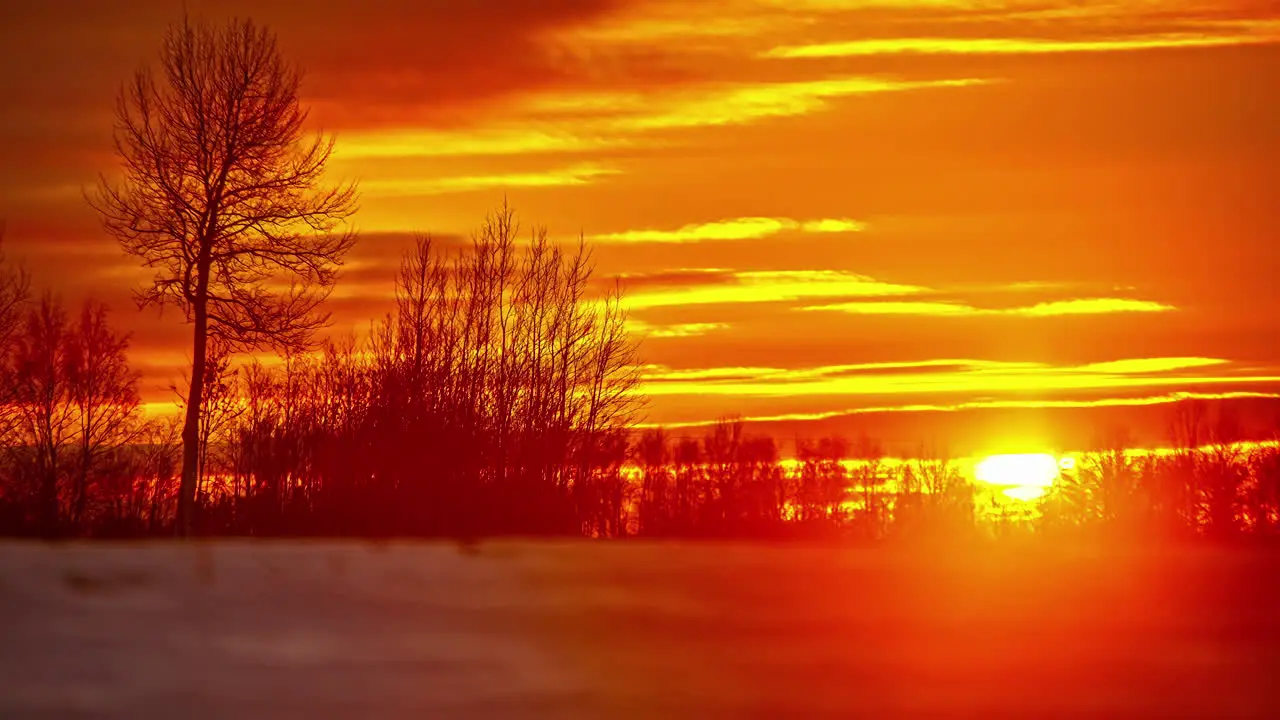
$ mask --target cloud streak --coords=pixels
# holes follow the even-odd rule
[[[649,288],[627,296],[626,303],[632,310],[672,306],[783,302],[817,298],[862,297],[881,297],[910,295],[926,291],[923,287],[879,281],[868,276],[833,270],[805,270],[801,271],[746,271],[736,272],[716,284],[668,288]]]
[[[1068,400],[982,400],[943,404],[927,403],[851,408],[817,412],[803,412],[744,416],[743,421],[761,423],[786,422],[809,422],[861,415],[891,413],[956,412],[971,410],[1004,409],[1063,409],[1141,407],[1169,404],[1190,400],[1217,401],[1227,400],[1280,399],[1280,393],[1252,391],[1230,391],[1218,393],[1179,392],[1131,397]],[[641,427],[660,427],[672,429],[706,427],[716,424],[718,419],[647,423]]]
[[[665,338],[678,338],[701,337],[713,332],[726,329],[730,327],[729,323],[709,322],[683,323],[664,325],[654,325],[632,318],[628,318],[628,330],[635,334],[654,339]]]
[[[720,88],[710,86],[672,92],[664,98],[660,96],[654,100],[651,110],[622,117],[608,123],[615,129],[631,131],[665,130],[742,124],[760,120],[805,115],[826,109],[832,100],[854,96],[931,89],[967,87],[991,82],[980,78],[966,78],[935,80],[904,80],[885,77],[854,76],[806,81],[770,83],[745,83]]]
[[[537,172],[521,172],[445,177],[426,179],[384,180],[365,181],[360,187],[365,195],[385,197],[434,195],[508,188],[525,188],[579,186],[593,182],[600,178],[618,174],[620,170],[596,164],[583,164]]]
[[[1205,48],[1278,42],[1280,35],[1245,36],[1237,35],[1205,35],[1194,33],[1169,33],[1159,35],[1109,39],[1076,39],[1068,40],[1046,39],[940,37],[881,38],[836,42],[780,46],[761,53],[765,58],[828,58],[907,54],[934,55],[1016,55],[1115,52],[1158,49]]]
[[[594,151],[632,145],[625,138],[593,136],[578,129],[518,128],[491,126],[452,131],[408,128],[398,129],[361,130],[343,134],[334,154],[335,161],[375,158],[476,157]]]
[[[862,95],[962,87],[990,82],[979,78],[928,80],[905,80],[888,77],[847,76],[821,79],[777,82],[707,82],[677,85],[644,94],[611,90],[531,93],[511,99],[504,105],[505,120],[471,123],[452,129],[429,129],[410,127],[385,127],[361,129],[343,134],[335,158],[345,160],[379,158],[508,156],[522,154],[557,154],[660,147],[665,143],[655,133],[701,128],[747,124],[763,120],[800,116],[828,109],[832,100]]]
[[[860,232],[866,229],[866,223],[846,218],[830,218],[807,221],[799,221],[788,218],[760,217],[746,217],[712,222],[689,224],[673,230],[647,229],[631,230],[594,235],[589,239],[602,243],[678,243],[712,241],[729,241],[762,239],[786,232],[823,233],[847,233]]]
[[[1008,363],[964,361],[960,367],[923,368],[918,372],[886,372],[879,369],[851,372],[848,366],[816,368],[801,372],[781,370],[755,373],[746,378],[737,370],[728,370],[721,380],[712,371],[705,378],[651,373],[645,377],[644,391],[654,396],[681,395],[709,395],[751,397],[789,397],[855,395],[1031,393],[1045,395],[1060,391],[1106,390],[1209,385],[1272,384],[1280,382],[1280,375],[1231,374],[1229,361],[1215,358],[1172,357],[1168,358],[1139,358],[1077,366],[1027,362]],[[1193,372],[1213,369],[1215,373]]]
[[[904,302],[854,302],[798,308],[804,311],[837,312],[856,315],[904,315],[938,317],[1016,317],[1035,318],[1122,313],[1160,313],[1177,310],[1174,306],[1152,301],[1120,298],[1082,298],[1067,300],[1043,302],[1028,306],[1001,308],[983,308],[959,302],[910,301]]]

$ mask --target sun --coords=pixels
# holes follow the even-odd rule
[[[981,460],[974,468],[975,479],[1003,489],[1003,494],[1017,500],[1030,501],[1043,496],[1059,476],[1062,465],[1054,456],[1044,453],[1029,453],[1027,454],[1015,454],[993,455]]]

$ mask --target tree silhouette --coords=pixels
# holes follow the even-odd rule
[[[59,301],[46,292],[38,304],[28,311],[22,332],[15,338],[12,349],[17,392],[18,426],[20,444],[31,449],[27,457],[30,476],[35,482],[37,524],[45,535],[52,536],[60,531],[59,485],[67,449],[74,439],[75,419],[70,398],[71,388],[67,378],[70,329],[65,310]]]
[[[671,500],[671,451],[666,433],[660,427],[644,430],[633,449],[635,459],[642,468],[642,484],[638,508],[638,532],[642,535],[661,535],[668,532],[672,513]]]
[[[1253,521],[1252,527],[1255,532],[1267,535],[1274,535],[1280,527],[1280,448],[1273,445],[1256,448],[1249,462],[1253,470],[1254,482],[1251,495]]]
[[[24,310],[29,296],[30,280],[25,268],[8,264],[3,251],[4,227],[0,223],[0,445],[4,444],[13,428],[17,418],[15,399],[17,383],[7,359],[13,340],[21,328]]]
[[[3,223],[0,223],[0,348],[7,347],[21,324],[22,312],[29,295],[30,279],[24,267],[11,265],[7,263],[3,247],[5,233]]]
[[[197,485],[199,431],[209,338],[218,337],[234,347],[301,347],[328,318],[317,311],[354,236],[333,231],[355,211],[355,186],[321,187],[321,178],[334,144],[330,136],[303,137],[307,114],[297,100],[302,73],[281,58],[274,35],[250,21],[237,20],[220,27],[184,20],[170,27],[161,50],[159,74],[145,67],[120,92],[116,107],[115,152],[123,167],[123,178],[114,182],[103,176],[89,202],[100,212],[106,230],[156,274],[151,286],[139,296],[140,304],[175,304],[193,326],[193,363],[183,430],[183,461],[176,528],[179,534],[189,533]]]
[[[89,523],[87,515],[92,487],[112,472],[121,472],[129,446],[138,438],[143,428],[138,415],[137,374],[129,368],[125,354],[128,339],[108,326],[106,307],[92,299],[84,303],[77,321],[70,320],[60,300],[48,293],[26,313],[21,330],[13,337],[4,359],[16,383],[13,408],[17,420],[9,447],[12,470],[18,469],[28,482],[29,491],[17,494],[35,498],[34,525],[48,536],[84,529]]]
[[[848,441],[836,436],[828,436],[815,441],[796,440],[796,456],[801,466],[798,487],[800,518],[805,522],[822,526],[840,522],[843,514],[842,505],[846,497],[848,474],[844,462],[849,456]]]
[[[142,428],[138,421],[139,399],[136,385],[138,374],[128,366],[125,353],[129,339],[108,325],[106,305],[90,301],[83,305],[79,321],[68,338],[66,370],[70,401],[75,411],[77,430],[77,456],[69,520],[76,525],[83,524],[91,483],[111,456],[138,439]]]

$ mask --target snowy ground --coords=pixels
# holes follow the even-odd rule
[[[1109,550],[918,553],[745,545],[486,543],[468,550],[450,544],[284,543],[229,542],[204,544],[94,545],[0,544],[0,718],[308,718],[414,718],[1029,717],[1280,717],[1280,565],[1280,552],[1202,550],[1160,554]]]

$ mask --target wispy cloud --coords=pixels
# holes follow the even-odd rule
[[[374,180],[363,183],[360,189],[367,195],[387,197],[432,195],[513,187],[541,187],[585,185],[602,177],[617,174],[619,170],[595,164],[582,164],[536,172],[498,173],[485,175],[449,176],[431,179],[395,180]]]
[[[1026,308],[1018,308],[1016,314],[1034,317],[1073,315],[1101,314],[1123,312],[1166,312],[1176,310],[1174,306],[1152,301],[1117,298],[1084,298],[1040,303]]]
[[[734,380],[747,379],[763,376],[774,376],[787,371],[776,368],[768,367],[724,367],[681,369],[671,369],[658,365],[651,365],[642,369],[642,378],[649,381],[723,380]]]
[[[343,133],[334,159],[342,161],[369,158],[455,157],[596,152],[619,148],[651,147],[661,142],[650,136],[657,131],[744,124],[763,119],[799,116],[826,109],[832,100],[859,95],[975,85],[987,81],[970,78],[920,81],[858,76],[787,82],[705,83],[678,86],[648,93],[610,91],[530,93],[508,103],[506,119],[498,125],[480,124],[445,130],[410,128],[381,128]]]
[[[624,147],[630,143],[627,138],[595,136],[579,128],[534,129],[530,128],[473,127],[452,131],[421,129],[389,129],[367,130],[344,133],[335,150],[335,161],[364,158],[460,157],[579,152]]]
[[[1125,374],[1160,373],[1224,365],[1226,361],[1214,358],[1192,357],[1172,357],[1170,358],[1133,358],[1088,364],[1080,367],[1081,371],[1094,373]]]
[[[719,395],[764,397],[857,395],[876,396],[899,394],[993,393],[1010,392],[1047,394],[1057,391],[1125,389],[1197,385],[1267,384],[1280,382],[1280,375],[1231,374],[1229,361],[1213,358],[1138,358],[1112,362],[1071,366],[1029,362],[1001,363],[964,361],[959,367],[924,368],[919,372],[870,371],[852,373],[847,366],[815,368],[805,373],[782,370],[755,373],[752,377],[727,379],[697,378],[649,373],[643,389],[651,395]],[[1214,372],[1186,373],[1190,370],[1210,370]]]
[[[1038,368],[1040,364],[1029,362],[976,360],[970,359],[934,359],[930,360],[845,364],[803,368],[754,367],[719,367],[674,369],[652,364],[643,369],[642,378],[652,382],[696,380],[720,380],[753,379],[785,381],[807,380],[848,374],[885,372],[889,371],[949,369],[956,370],[1013,370]]]
[[[607,48],[680,39],[734,40],[773,33],[785,28],[807,25],[813,22],[812,18],[776,12],[758,12],[763,8],[747,5],[727,9],[724,3],[651,2],[632,4],[623,11],[595,23],[567,28],[553,34],[552,41],[564,52],[571,52],[584,45]]]
[[[656,325],[632,318],[629,318],[627,323],[629,332],[649,338],[683,338],[703,336],[730,327],[728,323],[712,322],[684,323],[661,325]]]
[[[879,38],[848,41],[780,46],[763,52],[762,56],[772,58],[820,58],[907,54],[948,54],[1003,55],[1133,51],[1138,50],[1229,46],[1247,44],[1276,42],[1280,37],[1265,35],[1254,36],[1235,34],[1207,35],[1196,33],[1167,33],[1162,34],[1110,39],[1069,39],[930,37],[900,38]]]
[[[965,87],[990,82],[976,78],[917,81],[880,77],[845,77],[808,81],[739,84],[722,87],[699,87],[654,98],[649,110],[618,118],[611,123],[616,129],[638,131],[741,124],[763,119],[798,116],[824,110],[833,99],[862,95],[928,89]]]
[[[855,302],[804,307],[799,309],[806,311],[823,311],[862,315],[906,315],[940,317],[976,317],[999,316],[1022,317],[1044,317],[1122,313],[1148,313],[1167,312],[1175,310],[1174,306],[1152,301],[1120,298],[1083,298],[1067,300],[1044,302],[1028,306],[1001,308],[983,308],[959,302],[922,301]]]
[[[927,291],[923,287],[885,282],[858,274],[829,270],[808,270],[804,271],[751,271],[735,272],[713,284],[667,288],[655,287],[627,295],[627,304],[633,309],[660,307],[736,303],[782,302],[816,298],[863,297],[880,297],[908,295]]]
[[[828,23],[839,19],[864,20],[869,16],[898,23],[961,24],[998,24],[1010,30],[1009,23],[1027,23],[1026,27],[1045,30],[1044,20],[1059,21],[1053,30],[1071,21],[1080,21],[1068,26],[1111,30],[1112,34],[1127,29],[1140,30],[1146,27],[1169,25],[1184,27],[1264,30],[1276,26],[1274,5],[1266,0],[1235,0],[1231,2],[1212,2],[1199,0],[926,0],[740,0],[743,8],[758,7],[808,14],[820,13]]]
[[[772,236],[787,231],[819,233],[858,232],[866,228],[865,223],[847,218],[829,218],[801,222],[788,218],[758,217],[745,217],[705,223],[688,224],[679,228],[667,230],[655,229],[639,229],[594,235],[590,238],[595,242],[612,243],[678,243],[708,241],[725,241],[759,239]]]
[[[889,301],[885,302],[855,302],[797,308],[804,311],[821,311],[863,315],[910,315],[946,317],[951,316],[967,316],[983,314],[981,309],[959,303],[927,301]]]
[[[1059,409],[1127,407],[1140,407],[1175,403],[1190,400],[1204,400],[1211,401],[1253,399],[1280,399],[1280,393],[1249,391],[1233,391],[1220,393],[1178,392],[1145,396],[1071,400],[1052,399],[1040,400],[981,400],[942,404],[908,404],[853,408],[816,412],[802,412],[745,416],[743,421],[760,423],[817,421],[868,414],[934,412],[956,412],[969,410],[1054,408]],[[646,423],[641,427],[684,428],[707,427],[720,421],[716,419],[661,423]]]
[[[807,221],[801,224],[801,229],[806,232],[813,233],[832,233],[855,232],[867,229],[867,224],[859,221],[845,218],[828,218],[819,220]]]

